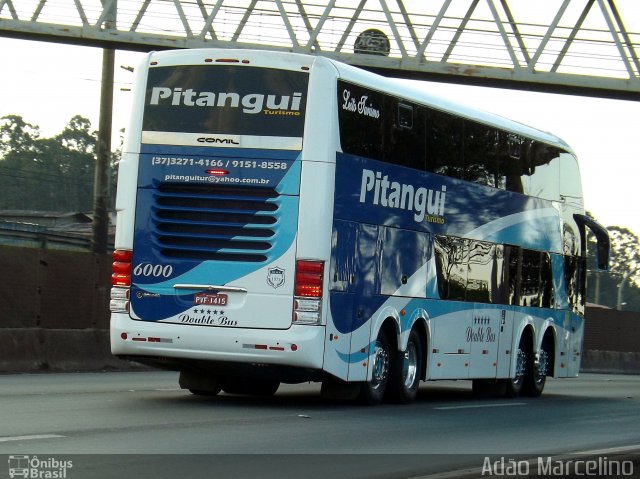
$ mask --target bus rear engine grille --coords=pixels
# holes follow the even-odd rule
[[[153,240],[164,257],[199,260],[214,260],[236,262],[266,262],[277,231],[277,217],[279,208],[278,193],[272,189],[214,185],[165,183],[160,185],[154,193],[154,202],[152,210]]]

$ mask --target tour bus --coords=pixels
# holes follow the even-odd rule
[[[555,136],[430,93],[428,87],[387,78],[319,56],[252,50],[193,49],[150,53],[136,71],[131,119],[119,168],[117,199],[117,223],[111,291],[111,345],[114,356],[180,372],[179,385],[195,394],[274,394],[281,383],[320,382],[327,397],[353,397],[371,405],[384,401],[407,403],[415,399],[420,382],[441,379],[471,380],[479,393],[540,396],[547,376],[570,377],[579,373],[584,324],[586,227],[598,237],[598,265],[605,269],[609,247],[607,231],[585,214],[578,164],[573,149]]]

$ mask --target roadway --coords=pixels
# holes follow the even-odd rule
[[[76,462],[66,477],[112,477],[115,468],[119,477],[174,477],[207,472],[207,477],[307,477],[416,477],[451,470],[483,467],[484,457],[531,457],[600,450],[600,457],[640,447],[640,376],[586,374],[575,380],[549,380],[542,398],[479,399],[472,396],[469,382],[441,382],[422,384],[417,402],[408,406],[386,405],[371,407],[321,400],[317,384],[283,385],[273,398],[262,399],[221,394],[213,398],[197,397],[177,387],[177,373],[155,371],[143,372],[41,374],[0,376],[0,455],[36,455],[40,458],[68,458]],[[0,463],[0,478],[7,469]]]

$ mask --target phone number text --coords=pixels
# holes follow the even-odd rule
[[[254,160],[206,159],[187,158],[175,157],[167,157],[153,156],[151,159],[151,166],[200,166],[204,167],[237,168],[265,169],[272,170],[285,170],[289,167],[287,162]]]

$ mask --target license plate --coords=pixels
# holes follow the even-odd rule
[[[202,293],[198,293],[194,295],[194,305],[200,305],[223,306],[227,305],[228,299],[228,294],[216,294]]]

